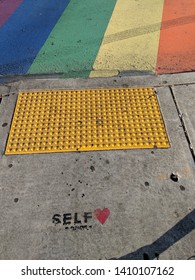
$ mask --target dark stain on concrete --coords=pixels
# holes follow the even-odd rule
[[[180,185],[180,189],[181,191],[185,191],[185,187],[182,185]]]
[[[95,171],[95,167],[94,166],[90,166],[91,171],[94,172]]]

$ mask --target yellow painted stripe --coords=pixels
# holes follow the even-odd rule
[[[156,63],[160,31],[162,16],[164,0],[148,0],[140,1],[118,0],[100,48],[93,67],[94,70],[91,72],[90,77],[97,77],[101,75],[101,72],[105,74],[111,71],[137,70],[148,71],[154,71]]]

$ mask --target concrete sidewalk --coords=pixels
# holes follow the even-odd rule
[[[10,80],[0,86],[1,101],[0,108],[1,127],[0,132],[0,207],[1,211],[0,224],[0,259],[109,259],[113,258],[126,259],[188,259],[195,254],[195,168],[194,164],[195,138],[195,118],[194,114],[195,98],[195,73],[185,73],[181,74],[156,76],[127,76],[107,78],[87,79],[27,79],[16,81]],[[84,88],[123,87],[139,87],[152,86],[156,88],[161,109],[171,144],[171,149],[101,151],[74,153],[66,153],[4,156],[4,152],[14,110],[18,90]]]

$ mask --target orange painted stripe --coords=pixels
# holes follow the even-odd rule
[[[195,70],[195,0],[165,0],[164,7],[160,38],[156,69],[157,74],[182,72]]]

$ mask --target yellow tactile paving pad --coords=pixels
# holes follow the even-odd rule
[[[83,151],[96,150],[129,149],[132,148],[166,148],[170,147],[162,116],[155,91],[151,88],[137,88],[133,89],[129,88],[113,89],[60,90],[28,92],[20,92],[18,98],[11,127],[5,154],[25,154],[53,152]]]

